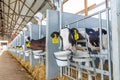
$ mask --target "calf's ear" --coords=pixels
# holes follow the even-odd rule
[[[74,33],[75,29],[78,34],[79,32],[77,28],[73,28],[69,30],[73,33]]]
[[[105,34],[107,34],[107,31],[103,29],[102,28],[102,33]]]
[[[52,39],[54,36],[54,34],[56,34],[58,38],[59,34],[59,32],[53,32],[51,35]]]
[[[30,36],[29,35],[28,40],[30,40]]]

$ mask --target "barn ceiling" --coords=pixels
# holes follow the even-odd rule
[[[18,34],[29,21],[33,22],[34,23],[36,22],[34,18],[33,18],[36,13],[40,11],[41,13],[45,14],[47,8],[48,9],[55,9],[55,5],[54,7],[50,0],[0,0],[0,39],[8,39],[12,37],[10,36],[14,33]]]

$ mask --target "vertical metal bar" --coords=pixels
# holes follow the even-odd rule
[[[62,67],[60,67],[60,77],[62,77]]]
[[[63,1],[59,0],[59,21],[60,31],[62,28],[62,2]],[[62,41],[60,39],[60,43],[59,50],[62,50]]]
[[[60,31],[62,28],[62,2],[63,1],[59,0],[59,10],[60,8],[59,13],[59,17],[60,21],[59,26],[60,24]]]
[[[120,0],[110,0],[111,2],[110,7],[111,5],[111,21],[112,35],[112,43],[111,41],[112,45],[112,51],[113,65],[113,79],[116,80],[120,80]]]
[[[102,24],[101,17],[101,13],[99,13],[99,32],[100,44],[100,54],[102,54]],[[103,61],[104,60],[100,59],[100,69],[103,70]],[[101,75],[101,80],[104,80],[104,77],[102,72]]]
[[[106,17],[107,23],[106,21],[107,25],[107,41],[108,39],[107,43],[108,41],[107,45],[108,43],[107,48],[108,48],[107,53],[108,51],[107,55],[108,53],[108,60],[109,72],[109,80],[112,80],[112,75],[111,70],[112,72],[111,67],[111,56],[110,43],[110,27],[109,23],[110,25],[109,20],[109,9],[107,9],[106,13]]]
[[[39,25],[39,40],[41,38],[42,32],[42,22],[40,20]]]
[[[59,0],[59,21],[60,31],[62,28],[62,2],[63,1]],[[63,74],[61,73],[63,73],[62,68],[61,66],[60,68],[60,76],[61,78]],[[62,41],[60,39],[60,44],[59,48],[61,51],[62,45]]]
[[[23,54],[24,61],[26,61],[25,56],[26,45],[25,38],[25,30],[23,30],[23,35],[24,39],[23,44],[24,45],[23,52],[24,56]]]

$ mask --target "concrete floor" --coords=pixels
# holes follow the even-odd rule
[[[8,53],[10,52],[6,51],[0,51],[0,80],[32,80],[28,77],[29,75],[25,69],[10,55]]]

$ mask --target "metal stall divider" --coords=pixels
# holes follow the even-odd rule
[[[60,50],[58,49],[59,45],[60,44],[52,44],[52,43],[51,39],[50,34],[55,31],[59,31],[59,26],[58,28],[59,20],[57,16],[59,15],[57,11],[53,11],[49,10],[47,12],[47,20],[48,18],[47,27],[47,53],[46,60],[47,58],[46,62],[47,72],[46,71],[47,75],[47,80],[48,80],[52,79],[56,77],[59,71],[59,69],[55,61],[55,59],[53,55],[54,55],[53,53]],[[80,27],[79,28],[101,28],[100,26],[101,26],[100,20],[102,20],[102,28],[104,28],[105,27],[110,27],[108,26],[109,22],[109,14],[107,17],[106,15],[107,19],[107,20],[100,19],[100,16],[98,20],[98,18],[92,18],[92,16],[102,14],[102,13],[107,11],[108,13],[109,11],[109,9],[104,9],[106,10],[103,10],[87,17],[73,14],[67,13],[62,13],[63,19],[63,25],[69,25],[70,28],[76,27],[76,22]],[[109,71],[105,70],[102,70],[98,68],[91,67],[87,67],[83,65],[79,64],[76,64],[76,67],[78,67],[78,69],[84,69],[88,71],[87,73],[90,77],[88,77],[89,79],[90,80],[91,78],[91,76],[95,76],[94,74],[92,75],[89,72],[92,71],[98,74],[99,72],[101,75],[101,79],[105,78],[104,77],[103,75],[104,75],[108,76],[110,80],[111,80],[110,75],[111,77],[111,68],[110,64],[111,60],[110,57],[108,58],[109,55],[110,56],[111,51],[108,49],[107,52],[108,50],[107,54],[98,54],[99,55],[94,54],[79,56],[80,59],[84,56],[92,58],[92,59],[95,58],[103,59],[108,60],[109,64]],[[78,80],[74,78],[67,74],[63,73],[63,75],[65,75],[71,78],[72,79]],[[109,41],[110,43],[109,37],[111,36],[107,36],[108,38],[108,43]],[[84,21],[85,21],[85,23],[85,25],[83,25],[83,20]],[[109,31],[108,28],[106,29],[108,32],[109,35]],[[109,42],[108,44],[108,48],[110,47]],[[100,41],[100,45],[102,43],[101,39]],[[86,21],[85,20],[85,19],[89,19],[87,20]],[[106,23],[107,21],[107,25],[105,25]],[[70,22],[74,21],[73,22],[73,23]],[[106,14],[108,14],[107,12]],[[99,26],[98,25],[99,22]],[[78,29],[78,25],[77,27]],[[103,49],[102,52],[103,53]],[[108,53],[109,51],[110,53]],[[62,69],[64,70],[66,69]],[[66,71],[62,71],[64,72]],[[55,16],[52,16],[53,15]],[[78,21],[75,21],[76,20]],[[71,65],[71,62],[70,63]],[[102,62],[101,63],[102,65]],[[96,80],[96,77],[95,78]]]
[[[19,48],[18,50],[19,42],[19,35],[16,36],[17,43],[16,47],[17,53],[18,58],[19,56]]]
[[[12,49],[12,53],[15,54],[16,54],[16,49],[15,51],[16,44],[16,40],[14,39],[16,39],[15,37],[11,43]]]
[[[36,39],[34,40],[38,39],[39,36],[38,33],[39,28],[38,30],[38,25],[37,25],[30,23],[29,22],[28,27],[30,31],[30,39]],[[39,60],[34,58],[33,50],[31,48],[30,50],[30,65],[33,67],[37,64]]]
[[[47,52],[46,57],[46,69],[47,67],[46,71],[47,75],[46,73],[46,79],[49,80],[55,78],[59,75],[59,67],[56,62],[56,60],[54,56],[54,52],[60,51],[59,50],[59,45],[61,44],[54,44],[52,43],[52,39],[50,35],[55,31],[59,32],[60,31],[59,24],[59,12],[57,11],[47,10],[47,28],[46,32],[47,30],[46,35],[47,33],[46,38],[47,43],[46,44],[47,48],[45,49],[47,50],[46,54]],[[74,21],[75,20],[76,20],[84,18],[84,16],[75,15],[75,14],[66,13],[62,13],[62,18],[63,16],[62,21],[62,25],[65,25],[70,23]],[[71,25],[73,26],[69,26],[72,27],[78,27],[75,25]]]
[[[46,28],[43,24],[42,26],[42,21],[43,17],[42,13],[39,12],[35,14],[34,17],[38,22],[39,28],[39,32],[38,30],[39,35],[39,39],[40,39],[46,36]],[[33,55],[37,57],[37,55],[39,59],[39,63],[43,62],[41,63],[45,64],[46,56],[46,51],[44,52],[41,50],[36,50],[32,52],[36,54]]]
[[[46,56],[46,51],[40,50],[34,50],[32,51],[34,56],[34,58],[38,61],[37,64],[38,62],[41,63],[45,64]],[[37,35],[40,36],[36,38],[40,39],[46,36],[46,26],[44,25],[39,25],[41,26],[37,25],[40,30],[39,29]],[[36,31],[35,29],[34,31]],[[39,33],[39,34],[38,35],[38,33]]]
[[[20,49],[21,53],[20,54],[20,58],[24,58],[24,47],[23,43],[24,45],[24,40],[23,31],[21,31],[20,34]]]
[[[36,50],[33,52],[37,53],[33,55],[36,56],[38,56],[39,60],[39,63],[43,63],[45,66],[46,62],[45,64],[46,58],[46,51],[40,50]],[[46,37],[46,26],[44,25],[40,25],[39,28],[40,30],[39,31],[40,35],[39,33],[39,39],[40,39],[44,37]]]
[[[39,25],[32,24],[31,23],[29,27],[30,33],[30,38],[35,40],[39,39]],[[34,53],[41,51],[40,52],[42,51],[39,50],[31,50],[30,59],[30,63],[32,67],[36,65],[37,63],[38,65],[39,59],[38,57],[40,56]]]
[[[112,55],[113,68],[112,72],[113,70],[113,75],[110,76],[114,76],[111,78],[114,80],[120,80],[120,75],[119,77],[120,73],[120,0],[110,0],[111,12],[111,28],[112,34],[111,32],[112,38],[112,54],[110,55]],[[107,56],[110,57],[111,57],[111,56]]]
[[[23,51],[20,50],[21,42],[21,34],[18,34],[18,57],[21,58],[21,52]]]
[[[109,21],[110,23],[109,14],[109,8],[105,9],[94,14],[89,16],[82,19],[77,20],[69,24],[66,25],[70,25],[69,26],[77,23],[78,25],[78,22],[86,21],[84,22],[86,23],[84,27],[78,27],[81,28],[95,28],[95,27],[101,29],[99,30],[100,38],[100,53],[98,54],[91,54],[87,55],[87,53],[85,58],[89,57],[88,56],[92,58],[99,58],[100,60],[100,66],[101,64],[100,68],[92,67],[85,66],[81,64],[78,64],[79,61],[78,60],[76,64],[71,64],[73,63],[71,61],[70,64],[71,65],[73,66],[76,65],[77,68],[81,70],[82,69],[84,69],[88,71],[93,71],[94,72],[98,74],[98,72],[101,76],[100,79],[103,80],[106,78],[103,76],[108,76],[109,78],[109,80],[112,80],[111,69],[111,53],[110,46],[111,48],[110,43],[110,27],[109,23],[110,25]],[[105,28],[106,26],[107,34],[107,43],[108,41],[107,49],[108,50],[104,51],[102,45],[103,45],[102,34],[102,28]],[[108,70],[104,70],[104,61],[102,60],[106,60],[108,61],[108,65],[106,66],[108,66]],[[90,72],[86,73],[88,74],[88,80],[92,80],[92,77],[89,76],[95,76],[95,80],[97,80],[95,75],[92,75],[88,73]],[[103,20],[101,16],[102,13],[106,13],[106,20]],[[77,78],[73,78],[70,74],[65,74],[67,73],[63,74],[71,78],[72,79],[77,80]],[[80,55],[78,56],[78,55],[76,56],[80,58],[78,59],[80,59],[85,55]],[[99,16],[97,20],[97,18],[91,18],[96,15],[97,15]],[[92,21],[90,24],[90,20]],[[80,24],[79,24],[80,26],[82,25]],[[96,25],[98,24],[99,26]],[[72,66],[67,66],[70,67]],[[71,72],[66,72],[69,73]],[[94,27],[92,27],[93,25]]]
[[[15,54],[16,54],[16,48],[15,50],[16,46],[16,38],[14,38],[10,45],[12,46],[12,53]]]
[[[26,29],[28,28],[24,28],[23,30],[24,38],[24,60],[25,62],[29,61],[29,57],[30,51],[26,46],[26,42],[25,39],[27,35],[28,37],[30,33],[31,32]]]

